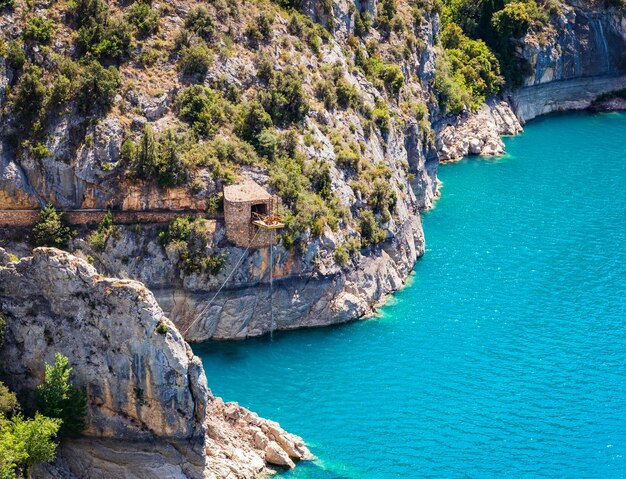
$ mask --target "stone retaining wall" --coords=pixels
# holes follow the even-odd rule
[[[156,223],[165,223],[182,216],[203,217],[210,219],[222,219],[223,215],[208,214],[203,211],[197,210],[155,210],[151,211],[113,211],[114,221],[117,224]],[[0,227],[27,227],[32,226],[39,220],[39,210],[0,210]],[[95,224],[99,223],[103,218],[107,212],[106,210],[73,210],[64,212],[65,218],[68,223],[75,226]]]

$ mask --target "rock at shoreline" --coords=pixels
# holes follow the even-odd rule
[[[501,139],[500,135],[516,135],[522,131],[522,126],[509,105],[503,101],[492,100],[482,105],[476,113],[468,113],[444,122],[444,126],[440,126],[439,132],[437,136],[437,144],[439,159],[442,162],[457,161],[468,155],[496,156],[504,154],[504,144]]]

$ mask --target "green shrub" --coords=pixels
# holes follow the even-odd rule
[[[59,433],[64,436],[80,436],[84,430],[87,405],[86,393],[84,389],[76,388],[69,381],[72,368],[68,367],[69,362],[68,358],[56,352],[53,364],[45,364],[44,383],[37,387],[37,409],[48,417],[60,419],[62,423]]]
[[[27,123],[31,122],[41,113],[46,93],[46,89],[41,80],[42,72],[37,67],[32,67],[20,77],[14,89],[11,99],[10,107],[13,113]]]
[[[160,15],[158,11],[152,9],[150,3],[142,0],[140,0],[130,6],[127,13],[127,19],[129,23],[137,28],[139,35],[144,36],[150,35],[158,31],[160,20]]]
[[[257,101],[253,101],[248,104],[243,106],[238,117],[236,125],[236,132],[240,137],[251,144],[257,149],[259,146],[258,138],[261,132],[265,130],[273,127],[273,123],[272,119],[261,104]]]
[[[214,40],[216,32],[216,27],[207,9],[203,6],[197,6],[190,10],[185,20],[185,28],[194,33],[208,42],[210,42]]]
[[[179,115],[180,119],[190,124],[198,134],[204,137],[210,137],[214,135],[219,127],[225,122],[224,103],[220,93],[209,88],[198,85],[193,85],[180,93],[177,98],[179,109]]]
[[[379,226],[373,214],[370,210],[364,209],[360,211],[358,219],[358,225],[362,243],[365,247],[378,244],[384,241],[386,237],[385,233]]]
[[[303,162],[302,158],[279,157],[272,165],[270,172],[270,184],[277,192],[288,209],[285,216],[286,230],[282,240],[286,248],[291,247],[294,238],[309,230],[312,236],[320,236],[326,225],[335,230],[339,221],[339,215],[333,204],[324,200],[320,195],[310,190],[311,183],[303,171]]]
[[[78,27],[81,27],[93,23],[105,24],[108,18],[108,9],[103,0],[73,0],[71,4],[71,9],[70,11],[74,18]]]
[[[208,144],[208,148],[218,164],[251,165],[258,164],[260,161],[253,147],[247,143],[240,140],[235,137],[226,138],[218,137]]]
[[[94,60],[87,64],[80,76],[77,91],[77,105],[79,110],[84,113],[93,113],[99,111],[106,111],[112,106],[113,100],[121,84],[121,78],[117,69],[112,66],[105,68],[99,62]]]
[[[268,88],[260,93],[260,102],[276,124],[280,126],[285,126],[291,123],[302,121],[308,112],[309,108],[307,99],[302,86],[302,80],[296,71],[292,68],[287,68],[282,73],[277,73],[274,79],[270,84]]]
[[[455,113],[462,109],[461,105],[474,110],[478,108],[488,96],[496,94],[504,82],[500,74],[499,62],[483,41],[470,39],[462,32],[461,28],[454,24],[447,24],[441,34],[441,43],[445,50],[445,57],[439,63],[435,81],[435,86],[438,92],[440,101],[448,111]]]
[[[60,106],[68,102],[72,97],[74,92],[73,89],[73,83],[68,77],[63,74],[60,74],[55,77],[47,98],[47,104],[52,107]]]
[[[7,63],[12,69],[17,70],[22,69],[26,61],[26,54],[24,50],[22,45],[17,41],[10,41],[7,46]]]
[[[337,80],[336,85],[336,93],[337,101],[338,105],[344,108],[348,108],[355,107],[359,104],[359,94],[357,88],[353,85],[346,79],[342,76]]]
[[[263,13],[255,18],[254,20],[247,25],[244,33],[248,39],[249,43],[254,47],[258,47],[262,41],[270,41],[272,34],[272,25],[273,21],[271,17],[268,13]]]
[[[32,148],[31,150],[35,157],[39,159],[43,159],[49,156],[50,155],[50,151],[47,147],[47,146],[41,143],[36,143]]]
[[[29,18],[24,29],[24,38],[29,41],[47,45],[51,40],[54,29],[54,22],[52,19],[48,19],[41,15],[36,15]]]
[[[390,127],[390,113],[388,107],[385,103],[379,103],[372,113],[373,120],[379,128],[383,136],[389,135]]]
[[[399,66],[397,65],[385,65],[381,72],[381,76],[384,82],[386,87],[389,92],[395,95],[399,94],[400,90],[405,83],[405,78]]]
[[[169,330],[168,326],[167,325],[164,321],[159,320],[157,323],[155,330],[158,334],[165,335]]]
[[[104,251],[108,240],[111,237],[118,239],[121,237],[122,232],[120,226],[115,226],[113,220],[114,220],[112,212],[109,210],[105,215],[99,224],[96,231],[92,232],[88,237],[87,240],[90,245],[95,251],[102,252]]]
[[[189,168],[184,159],[181,146],[182,141],[172,129],[168,129],[159,137],[158,165],[157,163],[158,173],[157,179],[160,186],[170,188],[186,184],[190,176]]]
[[[316,93],[317,98],[324,103],[324,107],[328,110],[333,110],[337,104],[337,95],[336,88],[330,80],[325,80],[317,83],[315,87]]]
[[[262,55],[257,62],[257,77],[262,81],[266,83],[270,83],[274,78],[274,67],[272,62],[267,55]]]
[[[105,21],[101,23],[92,20],[79,28],[78,33],[78,48],[80,53],[99,60],[107,59],[120,60],[129,55],[132,48],[133,27],[123,17],[107,17]]]
[[[370,13],[367,11],[363,12],[356,12],[355,17],[355,22],[354,29],[355,35],[360,36],[365,36],[369,30],[372,24],[372,19]]]
[[[257,16],[255,20],[258,28],[264,40],[269,41],[272,35],[272,31],[273,19],[271,14],[267,12]]]
[[[0,417],[9,415],[19,410],[20,406],[15,395],[0,381]],[[0,471],[2,470],[0,467]]]
[[[320,160],[312,163],[310,168],[306,172],[313,188],[324,200],[330,199],[332,190],[332,181],[330,173],[330,167],[327,161]]]
[[[16,0],[0,0],[0,11],[5,10],[10,10],[14,8],[15,6]]]
[[[10,479],[25,477],[30,477],[30,470],[34,465],[51,461],[55,459],[57,446],[55,439],[60,427],[61,420],[46,417],[37,412],[34,418],[25,418],[20,414],[16,414],[9,420],[0,414],[0,477]]]
[[[137,155],[134,159],[133,170],[136,175],[140,178],[147,180],[155,178],[158,171],[158,143],[152,126],[148,123],[146,123],[143,130],[141,139],[137,148]]]
[[[334,258],[336,263],[340,266],[342,266],[346,265],[349,260],[349,256],[347,251],[346,250],[343,246],[337,246],[334,253]]]
[[[498,35],[503,39],[519,38],[525,35],[532,24],[541,17],[540,15],[537,3],[533,0],[525,1],[513,1],[505,5],[503,9],[496,12],[493,16],[491,22]]]
[[[207,203],[207,212],[211,214],[216,214],[222,212],[224,207],[223,202],[223,194],[214,194],[208,198]]]
[[[288,24],[288,32],[295,36],[301,37],[303,33],[305,28],[304,24],[299,16],[296,12],[291,12]]]
[[[375,212],[381,214],[383,221],[389,221],[397,203],[397,195],[393,189],[392,189],[387,181],[380,179],[376,179],[371,185],[371,189],[367,199],[368,202]]]
[[[340,167],[345,168],[349,168],[358,172],[360,168],[361,157],[359,149],[357,143],[352,143],[349,145],[344,144],[339,147],[335,147],[335,155],[337,163]]]
[[[121,146],[120,153],[120,160],[127,165],[134,165],[137,160],[138,156],[138,145],[133,141],[129,138],[124,140]]]
[[[144,127],[140,141],[136,143],[129,139],[123,142],[120,155],[122,160],[131,167],[132,173],[137,177],[147,181],[156,180],[161,187],[171,188],[185,184],[191,176],[189,162],[184,159],[188,150],[187,139],[180,136],[172,129],[165,130],[158,138],[148,122]]]
[[[191,75],[196,74],[205,75],[212,62],[213,55],[212,52],[206,44],[202,43],[196,45],[192,45],[188,47],[183,47],[180,52],[179,63],[179,68],[181,72],[187,75]]]
[[[278,142],[278,138],[273,129],[265,129],[257,136],[257,151],[260,155],[269,159],[269,160],[273,160],[277,153]]]
[[[182,272],[187,274],[207,272],[208,274],[215,275],[222,271],[225,267],[227,263],[227,255],[224,253],[212,253],[208,256],[206,253],[207,246],[211,239],[212,234],[210,230],[208,221],[201,218],[192,219],[187,217],[180,217],[175,220],[169,225],[168,230],[161,235],[161,240],[163,244],[168,246],[177,250],[179,254],[179,266]]]
[[[405,79],[399,65],[384,63],[379,57],[374,50],[367,56],[363,50],[359,48],[355,54],[355,64],[364,74],[377,88],[382,89],[384,86],[388,92],[397,95],[402,87],[405,83]]]
[[[396,0],[381,0],[378,5],[378,14],[376,20],[378,28],[385,33],[389,33],[391,29],[392,23],[397,12]]]
[[[33,229],[33,241],[36,246],[46,246],[64,249],[73,235],[72,230],[64,224],[62,213],[58,213],[53,205],[49,205],[40,210],[40,217]]]

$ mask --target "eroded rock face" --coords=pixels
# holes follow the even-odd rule
[[[5,344],[0,351],[4,382],[19,394],[27,407],[32,406],[34,389],[43,380],[44,362],[52,362],[55,353],[60,352],[68,357],[73,369],[73,382],[86,388],[88,399],[87,425],[84,439],[69,441],[61,448],[58,462],[37,472],[34,477],[65,477],[98,478],[153,478],[156,470],[168,470],[167,477],[178,478],[228,477],[234,469],[240,477],[251,478],[267,469],[265,447],[255,446],[260,433],[276,443],[294,460],[306,458],[310,456],[301,439],[286,433],[275,423],[264,420],[233,403],[225,404],[210,394],[202,366],[173,324],[165,316],[151,293],[140,282],[101,277],[92,266],[70,254],[49,248],[37,248],[31,256],[13,264],[3,250],[0,256],[0,310],[7,323]],[[159,323],[167,327],[165,335],[156,331]]]

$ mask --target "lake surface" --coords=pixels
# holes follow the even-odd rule
[[[471,159],[441,167],[442,199],[423,218],[427,244],[426,254],[417,264],[409,286],[394,296],[377,319],[336,327],[276,334],[273,343],[266,338],[234,343],[207,343],[193,348],[202,358],[213,393],[237,401],[306,439],[317,459],[281,476],[289,479],[484,478],[514,477],[626,478],[626,114],[551,116],[528,124],[523,135],[505,140],[509,155],[501,159]]]

